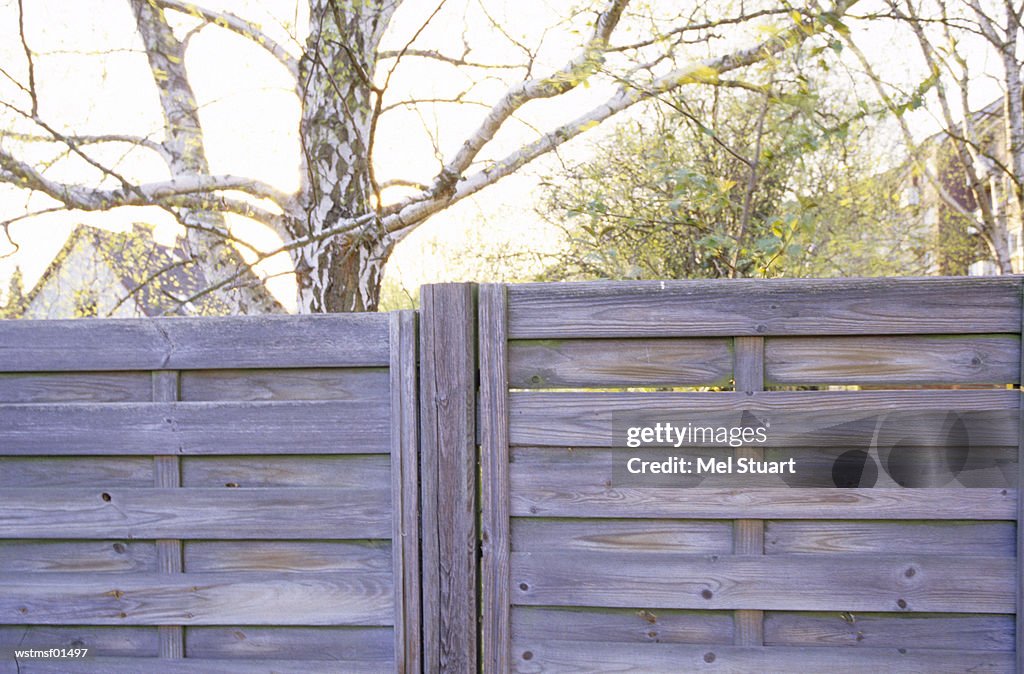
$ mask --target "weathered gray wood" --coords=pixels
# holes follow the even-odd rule
[[[0,625],[0,648],[89,648],[92,654],[98,656],[115,656],[156,657],[158,649],[157,627],[106,627],[94,626]]]
[[[771,384],[812,385],[842,384],[887,385],[912,384],[1005,384],[1018,383],[1020,374],[1020,337],[1015,335],[974,335],[846,337],[772,338],[766,339],[765,356],[766,377]]]
[[[926,489],[870,488],[847,489],[827,488],[748,487],[733,476],[733,484],[712,487],[624,486],[614,484],[612,471],[613,457],[622,462],[631,455],[626,450],[535,448],[514,449],[510,468],[512,515],[518,516],[563,517],[663,518],[852,519],[941,519],[1012,520],[1016,511],[1016,490],[997,488],[930,488]]]
[[[155,544],[148,541],[107,540],[87,541],[0,540],[0,569],[7,573],[84,572],[94,573],[117,572],[154,572],[158,570]]]
[[[515,643],[513,671],[522,674],[542,672],[574,672],[596,674],[631,671],[639,666],[646,674],[674,674],[707,670],[727,674],[749,674],[753,672],[824,672],[839,674],[863,674],[867,672],[883,672],[895,674],[961,674],[965,672],[977,672],[1006,674],[1013,671],[1013,654],[988,651],[947,651],[904,649],[859,649],[711,646],[672,644],[651,644],[574,642],[550,639]]]
[[[542,388],[719,385],[727,384],[732,370],[732,357],[729,340],[723,339],[696,339],[619,339],[513,341],[508,344],[508,377],[511,388]],[[490,343],[481,333],[481,346]]]
[[[1015,643],[1016,649],[1016,672],[1024,672],[1024,400],[1020,405],[1018,419],[1018,455],[1017,476],[1018,494],[1016,518],[1017,528],[1017,562],[1015,572],[1015,599],[1016,621]],[[1018,395],[1024,394],[1024,356],[1022,356],[1020,366],[1017,391]],[[1019,330],[1022,342],[1024,342],[1024,313],[1021,315],[1021,326]]]
[[[509,286],[509,332],[513,339],[644,337],[966,333],[1020,332],[1021,280],[1017,277],[987,278],[818,279],[735,279],[721,280],[521,284]]]
[[[183,572],[182,541],[173,539],[161,539],[156,541],[157,563],[159,571],[166,574],[179,574]],[[182,484],[180,459],[176,456],[154,456],[154,487],[164,489],[178,488]],[[152,402],[169,403],[179,400],[179,379],[177,371],[154,371],[152,375]],[[182,626],[172,625],[163,625],[158,628],[159,644],[159,654],[161,658],[179,659],[184,657],[184,632]]]
[[[512,522],[512,549],[518,552],[543,552],[551,550],[625,552],[661,551],[680,553],[731,553],[733,549],[732,523],[725,521],[687,520],[603,520],[527,518],[515,518]]]
[[[422,491],[424,670],[430,672],[475,672],[477,665],[477,578],[475,394],[475,324],[474,287],[470,284],[425,285],[421,289],[420,337],[421,361],[421,485]]]
[[[735,359],[734,388],[737,393],[752,396],[764,390],[765,368],[765,340],[760,337],[736,337],[734,347]],[[741,555],[764,555],[764,520],[739,519],[734,522],[734,542],[733,553]],[[764,642],[763,611],[756,610],[740,610],[735,612],[735,645],[740,646],[761,646]],[[757,447],[742,447],[735,450],[737,460],[743,458],[757,460],[764,460],[764,450]]]
[[[326,369],[199,370],[183,372],[181,376],[181,399],[185,401],[219,401],[328,400],[358,400],[378,402],[387,401],[389,388],[389,374],[386,368],[332,368]]]
[[[1006,613],[1014,610],[1014,560],[1005,558],[910,555],[806,555],[766,556],[760,555],[686,556],[658,553],[512,553],[512,581],[513,603],[523,605],[560,606],[568,605],[621,607],[654,606],[669,608],[937,612]]]
[[[382,674],[381,662],[375,660],[367,661],[350,660],[336,661],[286,659],[282,660],[260,659],[193,659],[171,660],[128,657],[124,658],[89,658],[79,661],[38,659],[22,661],[16,665],[11,661],[0,661],[0,674],[69,674],[102,672],[106,674],[208,674],[212,672],[219,674]]]
[[[0,491],[0,538],[142,538],[185,539],[208,538],[236,539],[255,538],[304,539],[323,537],[326,531],[334,538],[387,538],[391,536],[390,491],[386,485],[356,490],[315,488],[301,489],[248,488],[194,489],[139,489],[109,488],[49,490],[12,488]]]
[[[860,613],[796,613],[772,612],[767,615],[765,625],[766,644],[773,646],[840,646],[862,648],[885,648],[932,649],[948,651],[990,650],[1012,652],[1014,648],[1014,619],[1012,615],[928,614],[903,615]]]
[[[335,453],[387,453],[390,449],[389,406],[361,401],[302,401],[298,402],[238,402],[74,404],[62,405],[0,405],[0,444],[8,454],[21,455],[56,454],[240,454],[269,453],[292,454]]]
[[[211,627],[191,627],[187,629],[188,658],[253,658],[277,660],[330,660],[338,662],[352,660],[378,663],[382,671],[394,671],[393,629],[386,627],[290,627],[215,626]]]
[[[651,414],[662,412],[700,421],[704,425],[735,425],[742,410],[749,410],[772,423],[765,447],[830,446],[849,447],[851,442],[869,440],[879,415],[895,411],[922,413],[916,417],[906,416],[902,421],[906,434],[924,436],[935,432],[936,410],[991,413],[992,423],[971,425],[971,440],[981,446],[1016,446],[1019,434],[1012,412],[1019,409],[1020,393],[1010,390],[917,390],[911,391],[771,391],[752,396],[729,392],[715,393],[541,392],[514,392],[510,394],[510,440],[513,445],[528,445],[582,447],[608,447],[613,445],[612,420],[615,413]],[[807,427],[811,420],[823,429],[833,424],[844,424],[824,432],[809,433]],[[861,426],[851,422],[861,418]]]
[[[23,487],[45,487],[54,488],[91,486],[100,485],[122,487],[147,487],[152,485],[154,480],[154,463],[152,458],[140,456],[50,457],[45,456],[25,457],[2,456],[0,460],[0,488]]]
[[[508,411],[507,404],[510,373],[510,354],[507,348],[506,307],[506,292],[504,284],[480,285],[479,296],[480,389],[481,463],[481,641],[482,667],[483,671],[504,672],[510,669],[511,630],[509,576],[511,537],[510,533]]]
[[[391,569],[391,543],[385,540],[367,541],[261,541],[187,541],[184,546],[185,567],[191,572],[272,571],[282,573],[332,572],[339,571],[386,571]]]
[[[804,553],[902,553],[999,556],[1014,557],[1016,546],[1016,528],[1013,522],[954,521],[948,522],[898,522],[768,521],[766,525],[765,550],[769,554]]]
[[[289,316],[272,315],[201,318],[112,319],[100,321],[55,320],[40,321],[0,320],[0,369],[8,372],[31,371],[134,370],[372,366],[388,366],[388,319],[386,315],[368,313]]]
[[[391,479],[390,457],[382,454],[345,455],[261,456],[257,457],[241,456],[216,457],[212,456],[182,457],[183,484],[187,487],[224,487],[228,485],[239,487],[317,487],[358,488],[389,484]]]
[[[391,487],[393,575],[395,579],[395,620],[393,653],[395,670],[399,672],[420,672],[422,667],[421,627],[422,620],[420,574],[419,533],[419,454],[417,354],[416,314],[410,311],[391,313],[390,343],[391,347],[390,382],[392,421],[390,468]]]
[[[78,574],[0,575],[0,622],[30,624],[156,625],[214,625],[233,624],[256,625],[391,625],[393,618],[393,601],[391,572],[362,572],[348,573],[285,574],[271,573],[103,574]]]
[[[554,638],[565,640],[596,642],[668,643],[713,644],[732,644],[734,639],[734,625],[731,613],[723,611],[686,611],[655,608],[618,609],[517,607],[512,612],[513,639],[517,642],[526,643]]]
[[[0,373],[0,403],[48,403],[71,402],[125,402],[150,400],[151,381],[149,372],[21,373]],[[5,366],[0,359],[0,369]]]

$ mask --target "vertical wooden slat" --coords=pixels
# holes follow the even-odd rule
[[[181,574],[183,569],[182,544],[180,540],[158,539],[156,543],[158,567],[161,573],[172,574]],[[181,486],[181,474],[180,459],[176,456],[154,456],[154,486],[158,488],[177,488]],[[179,400],[179,376],[177,371],[153,371],[152,376],[152,398],[154,402],[173,402]],[[184,632],[182,626],[158,626],[159,654],[161,658],[179,659],[184,657]]]
[[[421,637],[419,523],[418,448],[419,435],[416,348],[416,314],[412,311],[399,311],[390,314],[390,373],[392,430],[391,468],[394,527],[392,553],[395,595],[395,666],[398,673],[417,673],[421,671]]]
[[[1016,636],[1015,640],[1016,656],[1016,672],[1024,672],[1024,398],[1020,401],[1018,433],[1018,468],[1017,491],[1017,529],[1016,598]],[[1020,369],[1021,378],[1017,388],[1024,394],[1024,349],[1022,347]],[[1021,343],[1024,344],[1024,307],[1021,311]],[[1024,287],[1018,290],[1024,295]]]
[[[510,535],[509,524],[510,508],[509,481],[507,332],[506,288],[503,284],[489,284],[480,286],[479,301],[480,417],[481,431],[481,533],[482,617],[481,632],[482,672],[505,672],[511,670],[510,652],[511,642],[510,613]]]
[[[421,453],[424,670],[428,672],[473,672],[477,664],[477,571],[475,400],[476,365],[475,352],[476,315],[473,284],[438,284],[421,288]]]
[[[764,389],[764,339],[760,337],[736,337],[735,342],[735,390],[740,395],[753,395]],[[764,554],[764,524],[762,520],[739,519],[734,522],[734,554]],[[763,610],[738,610],[735,614],[735,644],[741,646],[762,646],[764,641],[763,626]],[[763,459],[763,449],[749,447],[744,447],[737,450],[737,458]]]

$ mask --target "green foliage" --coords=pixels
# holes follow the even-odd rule
[[[880,171],[867,148],[874,140],[866,113],[853,103],[846,104],[839,92],[823,90],[821,67],[776,66],[776,71],[763,73],[766,84],[755,87],[702,86],[647,110],[647,117],[619,127],[596,147],[593,159],[570,167],[566,175],[548,180],[539,211],[551,222],[561,223],[569,243],[557,263],[546,269],[546,279],[737,277],[741,276],[856,275],[924,273],[927,262],[921,237],[900,207],[901,175]]]

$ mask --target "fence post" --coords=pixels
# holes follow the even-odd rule
[[[476,334],[475,284],[440,284],[421,287],[420,327],[421,371],[421,458],[424,672],[476,672],[477,663],[477,590],[478,576],[476,474]]]
[[[481,592],[481,634],[482,672],[499,673],[510,671],[510,574],[508,401],[507,328],[506,286],[502,284],[488,284],[480,286],[479,299],[480,389],[481,463]]]

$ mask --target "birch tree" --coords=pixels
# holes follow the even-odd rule
[[[851,39],[848,43],[883,104],[896,118],[900,130],[912,152],[911,163],[948,211],[980,236],[1000,274],[1013,273],[1009,233],[1024,226],[1024,91],[1020,77],[1024,61],[1020,48],[1022,7],[1007,0],[885,0],[885,11],[868,17],[893,19],[910,30],[911,44],[925,67],[921,83],[907,91],[886,83],[873,59]],[[916,142],[907,113],[924,105],[928,96],[944,133],[925,143]],[[977,88],[995,80],[1002,95],[982,108],[972,99]],[[996,66],[983,67],[984,59]]]
[[[297,44],[281,42],[247,17],[187,0],[123,0],[130,8],[165,123],[160,139],[70,132],[53,122],[45,98],[40,95],[33,39],[45,17],[33,13],[31,3],[17,1],[23,64],[0,71],[0,76],[16,86],[16,94],[0,104],[20,125],[0,132],[0,181],[49,196],[53,203],[44,210],[104,211],[129,206],[149,206],[169,212],[186,228],[189,249],[213,288],[236,287],[247,271],[223,218],[228,214],[244,216],[274,229],[282,244],[274,250],[260,252],[256,261],[287,251],[294,269],[300,313],[375,310],[384,267],[396,244],[432,216],[494,184],[644,100],[680,91],[695,83],[741,86],[745,69],[831,31],[856,0],[840,0],[825,9],[818,2],[694,3],[641,3],[624,0],[597,0],[566,10],[581,28],[571,57],[548,70],[538,64],[538,51],[493,24],[494,39],[509,39],[524,54],[521,62],[509,64],[477,61],[475,51],[452,31],[451,44],[421,45],[418,37],[447,3],[442,0],[424,24],[398,40],[401,49],[382,50],[382,40],[403,3],[399,0],[308,0],[308,25]],[[186,57],[191,37],[206,29],[242,36],[273,56],[295,81],[294,94],[300,102],[301,185],[291,194],[244,175],[212,174]],[[477,122],[441,160],[429,180],[377,175],[374,158],[381,118],[398,106],[471,104],[480,111]],[[486,100],[469,101],[461,93],[440,101],[396,100],[393,89],[394,74],[413,59],[425,59],[477,79],[496,68],[508,89]],[[495,153],[495,137],[505,133],[528,104],[545,99],[565,100],[566,122],[535,130],[534,136],[511,150]],[[166,174],[157,178],[126,175],[96,158],[95,147],[129,143],[155,153],[166,165]],[[100,175],[94,183],[64,181],[23,149],[30,141],[53,144]],[[610,94],[595,106],[573,109],[572,91],[598,83],[608,86]],[[240,285],[236,311],[258,311]],[[184,33],[174,29],[174,18],[190,17],[192,28]],[[19,213],[3,222],[5,228],[36,213]],[[401,196],[391,197],[393,185],[404,185]]]

